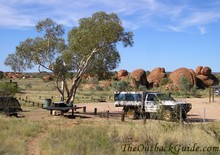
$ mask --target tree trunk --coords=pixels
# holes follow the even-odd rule
[[[97,51],[98,50],[94,49],[84,63],[83,60],[80,65],[79,69],[76,74],[73,81],[69,92],[68,97],[66,101],[66,103],[70,103],[70,102],[73,97],[73,101],[75,99],[75,95],[78,88],[82,80],[82,77],[83,75],[86,71],[88,67],[89,61],[92,57]]]

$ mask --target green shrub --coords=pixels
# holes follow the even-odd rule
[[[167,85],[165,84],[169,84],[167,83],[171,80],[168,78],[162,78],[161,85],[162,86]]]
[[[103,88],[98,85],[96,85],[95,90],[99,91],[103,91]]]
[[[115,81],[115,83],[114,81],[112,85],[116,92],[117,91],[126,91],[130,90],[130,84],[128,82],[124,81]]]
[[[12,96],[19,92],[19,88],[16,83],[10,82],[0,82],[0,96]]]
[[[25,89],[31,89],[32,88],[32,84],[31,83],[27,83],[25,87]]]
[[[1,70],[0,72],[0,79],[3,79],[4,78],[4,74]]]

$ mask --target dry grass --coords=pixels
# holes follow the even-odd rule
[[[182,146],[189,146],[197,143],[199,147],[215,146],[219,146],[220,138],[220,123],[199,124],[189,125],[182,125],[175,123],[169,123],[161,121],[151,120],[147,120],[147,122],[144,126],[142,121],[132,121],[122,122],[115,120],[104,120],[97,123],[93,124],[93,120],[68,120],[64,118],[62,119],[48,121],[46,118],[39,121],[26,118],[17,118],[0,116],[0,154],[27,154],[27,144],[30,139],[42,132],[46,132],[47,133],[44,138],[40,142],[41,153],[47,155],[59,155],[61,154],[70,155],[74,154],[79,155],[87,155],[95,154],[97,155],[108,154],[171,154],[176,153],[169,150],[165,152],[156,152],[136,151],[132,152],[128,151],[123,152],[122,146],[125,144],[130,144],[133,148],[140,145],[149,146],[157,145],[163,147],[167,147],[172,144],[178,144]],[[52,82],[45,83],[40,79],[22,79],[17,81],[20,88],[22,89],[22,93],[17,94],[17,98],[25,98],[28,96],[28,100],[43,103],[45,98],[51,98],[53,95],[54,101],[59,101],[59,96]],[[113,94],[113,90],[107,91],[99,91],[79,89],[76,100],[77,103],[91,101],[91,98],[97,98],[101,96],[110,96]],[[198,152],[179,152],[179,154],[198,154]],[[219,154],[219,152],[210,152],[213,154]],[[37,109],[35,108],[30,108],[30,111]],[[204,154],[208,154],[206,151]]]
[[[41,119],[41,122],[26,118],[19,118],[0,116],[0,154],[27,154],[27,145],[33,137],[38,136],[41,132],[45,133],[44,138],[39,141],[41,153],[47,155],[58,155],[62,154],[69,155],[77,154],[75,155],[108,154],[124,154],[172,154],[176,151],[167,150],[166,152],[148,152],[143,150],[141,151],[131,151],[127,149],[123,150],[124,144],[129,144],[133,147],[142,145],[146,147],[148,146],[169,147],[171,144],[185,146],[192,146],[195,144],[201,148],[211,146],[219,146],[220,138],[220,123],[196,124],[187,124],[183,125],[176,123],[152,120],[147,120],[145,125],[142,120],[128,120],[125,122],[120,122],[120,120],[111,119],[107,120],[103,119],[98,121],[81,119],[77,118],[73,120],[69,120],[65,118]],[[181,152],[181,151],[175,154],[196,154],[199,152]],[[217,154],[220,152],[210,152],[213,154]],[[28,108],[30,111],[35,109]],[[206,152],[203,154],[210,154]]]
[[[143,144],[145,146],[154,146],[158,144],[158,147],[169,147],[171,144],[185,146],[192,146],[195,144],[202,148],[208,146],[219,146],[219,141],[214,131],[220,127],[220,124],[208,125],[207,126],[201,125],[182,125],[173,123],[169,123],[158,121],[147,121],[147,125],[140,124],[136,122],[130,121],[132,122],[123,123],[112,121],[113,122],[106,121],[101,124],[97,125],[87,125],[83,124],[66,129],[62,129],[54,128],[50,134],[43,140],[41,142],[41,148],[46,151],[42,154],[51,154],[56,155],[63,154],[75,154],[79,155],[94,154],[144,154],[153,154],[151,153],[160,154],[170,154],[175,153],[168,150],[165,152],[156,152],[134,151],[123,150],[123,144],[131,144],[131,146],[138,146]],[[187,152],[187,154],[194,154],[197,152]],[[185,152],[177,152],[180,154]],[[213,155],[217,152],[212,152]]]
[[[26,146],[29,139],[35,136],[40,132],[43,130],[43,123],[41,122],[36,122],[28,120],[24,118],[20,118],[8,117],[0,115],[0,147],[0,154],[6,154],[10,155],[15,154],[26,154]]]

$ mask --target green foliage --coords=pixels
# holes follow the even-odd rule
[[[4,78],[4,74],[1,70],[0,72],[0,79],[3,79]]]
[[[113,82],[112,86],[115,90],[116,91],[127,91],[131,89],[129,88],[131,88],[129,83],[125,81],[116,81],[114,82]]]
[[[138,87],[138,91],[146,91],[147,90],[146,86],[139,85]]]
[[[61,38],[64,33],[62,26],[56,23],[52,20],[49,18],[46,19],[38,22],[37,26],[36,24],[36,29],[38,33],[44,33],[43,36],[39,36],[34,38],[28,38],[24,41],[19,44],[16,48],[15,54],[9,54],[8,58],[5,61],[5,65],[9,66],[15,71],[22,71],[27,69],[31,69],[37,65],[38,65],[46,69],[50,69],[52,63],[55,63],[56,58],[54,57],[58,56],[59,58],[60,53],[66,48],[63,37]]]
[[[12,96],[19,92],[20,91],[19,88],[16,83],[6,82],[0,82],[0,96]]]
[[[167,83],[171,80],[170,79],[165,77],[166,78],[162,78],[161,85],[163,86],[167,84],[169,84]]]
[[[107,72],[111,71],[117,67],[120,61],[120,56],[117,50],[116,46],[118,42],[122,42],[125,47],[134,45],[132,40],[133,34],[132,32],[125,32],[121,22],[118,16],[115,13],[107,14],[104,12],[97,12],[92,15],[92,17],[85,18],[79,19],[79,26],[74,28],[69,32],[68,37],[69,46],[71,55],[73,55],[78,60],[83,60],[81,59],[90,54],[93,49],[98,49],[99,51],[91,62],[92,65],[89,66],[89,72],[94,75],[98,75],[99,79],[104,79]]]
[[[63,97],[65,93],[68,97],[67,101],[74,97],[82,78],[83,74],[88,70],[90,70],[92,74],[98,75],[98,79],[105,79],[105,77],[109,75],[108,72],[116,68],[120,61],[120,56],[116,47],[117,43],[122,42],[125,47],[133,45],[133,32],[125,32],[121,22],[117,15],[113,13],[108,15],[104,12],[98,12],[87,18],[83,18],[79,20],[79,27],[75,27],[69,32],[68,39],[68,47],[63,38],[64,30],[62,25],[58,24],[49,18],[38,22],[35,28],[40,35],[34,38],[28,38],[17,46],[14,54],[10,54],[5,61],[5,65],[10,66],[15,71],[21,71],[31,69],[37,65],[39,70],[44,69],[48,72],[52,72],[55,76],[56,87],[58,91]],[[71,75],[71,71],[75,73],[75,83],[72,83],[71,88],[68,87],[67,80]],[[60,90],[60,82],[63,81],[65,89]],[[64,91],[68,92],[64,93]]]
[[[182,90],[185,91],[189,91],[190,89],[191,84],[188,78],[185,77],[181,77],[179,82]]]
[[[103,91],[103,88],[98,85],[96,85],[95,90],[99,91]]]

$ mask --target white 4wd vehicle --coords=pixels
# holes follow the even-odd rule
[[[118,107],[123,107],[123,109],[128,118],[136,118],[141,115],[146,114],[147,119],[148,118],[152,118],[163,119],[169,121],[176,119],[182,118],[184,121],[187,117],[187,113],[191,110],[192,106],[190,103],[183,102],[179,102],[175,100],[169,95],[157,92],[115,92],[114,96],[115,102],[115,106]]]

